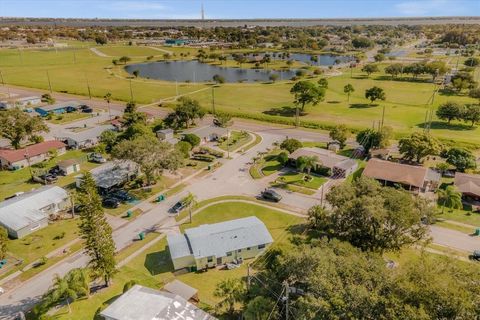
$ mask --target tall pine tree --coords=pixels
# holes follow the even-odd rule
[[[5,258],[7,251],[8,233],[6,229],[2,227],[0,227],[0,260]]]
[[[112,236],[112,230],[105,217],[101,202],[94,179],[90,173],[86,173],[83,179],[78,198],[79,203],[84,206],[80,213],[80,221],[79,226],[82,237],[85,241],[85,251],[91,258],[89,265],[93,272],[98,277],[103,277],[107,287],[111,278],[116,271],[115,264],[116,264],[114,256],[115,252],[115,245]]]

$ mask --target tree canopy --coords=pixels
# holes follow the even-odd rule
[[[429,155],[438,155],[441,150],[441,145],[439,141],[435,138],[427,134],[423,133],[413,133],[411,136],[400,139],[399,144],[399,150],[402,155],[404,159],[412,161],[421,162],[423,158]]]
[[[309,81],[299,81],[292,87],[290,91],[294,96],[294,105],[301,105],[301,110],[304,110],[305,105],[308,104],[316,105],[320,102],[324,100],[325,94],[325,89],[320,87],[317,85]]]
[[[13,148],[20,149],[22,143],[26,138],[33,142],[37,134],[43,132],[47,132],[50,130],[41,117],[34,117],[29,115],[18,108],[13,108],[0,112],[0,136],[10,141]]]
[[[302,147],[302,143],[298,140],[291,138],[287,138],[281,143],[280,148],[284,150],[286,150],[290,153],[292,153],[296,150]]]
[[[375,86],[373,87],[365,90],[365,98],[369,99],[371,102],[372,103],[377,100],[385,100],[386,98],[386,96],[384,91],[382,88]]]

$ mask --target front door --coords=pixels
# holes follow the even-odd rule
[[[222,263],[222,259],[223,258],[219,257],[217,259],[217,265],[221,265]]]

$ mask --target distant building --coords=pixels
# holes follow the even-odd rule
[[[178,141],[179,140],[174,137],[174,130],[172,129],[161,129],[156,132],[156,134],[159,140],[168,142],[172,144],[176,144]]]
[[[456,171],[455,176],[454,184],[457,188],[462,194],[463,198],[467,200],[480,201],[480,175],[468,174],[457,172]]]
[[[145,287],[139,285],[135,285],[118,298],[99,314],[106,320],[217,320],[215,318],[178,295]]]
[[[67,191],[57,186],[44,186],[35,190],[28,192],[22,194],[4,201],[0,203],[0,225],[6,228],[10,237],[15,238],[21,238],[48,225],[48,218],[50,214],[54,214],[60,211],[64,210],[70,206],[69,197]]]
[[[256,217],[252,216],[250,217],[211,224],[206,224],[194,228],[186,229],[184,234],[167,236],[168,245],[175,270],[186,268],[195,268],[198,270],[232,262],[236,259],[246,259],[253,258],[264,251],[273,241],[271,235],[263,222]]]
[[[117,130],[113,125],[106,124],[108,125],[102,125],[94,127],[89,129],[77,132],[66,133],[61,136],[55,137],[59,140],[63,141],[67,144],[69,148],[79,149],[92,147],[98,144],[101,135],[104,131],[111,130]]]
[[[15,150],[13,149],[0,149],[0,161],[1,167],[13,170],[19,169],[31,165],[50,159],[52,150],[54,151],[59,155],[66,153],[66,146],[63,142],[54,140],[52,141],[47,141],[28,146],[24,148]]]
[[[42,116],[46,116],[51,113],[55,114],[59,114],[77,111],[80,105],[80,103],[75,101],[67,101],[69,102],[64,102],[56,104],[37,107],[34,110]]]
[[[183,46],[187,44],[188,43],[187,40],[179,39],[166,39],[165,41],[165,45],[168,46]]]
[[[8,109],[16,107],[23,109],[24,108],[31,107],[36,105],[41,104],[41,97],[37,96],[30,96],[28,97],[24,97],[20,98],[1,101],[0,102],[0,109]]]
[[[371,158],[368,162],[363,172],[363,175],[380,181],[382,184],[387,186],[402,185],[405,189],[416,192],[426,192],[435,190],[439,185],[441,178],[440,173],[428,168],[421,166],[416,166],[392,162],[374,158]]]
[[[90,171],[95,181],[98,188],[102,191],[107,191],[112,188],[121,186],[132,179],[137,175],[139,170],[137,165],[131,161],[110,161],[100,166],[95,168]],[[81,186],[83,175],[75,176],[76,180],[76,186],[79,187]]]
[[[318,161],[317,168],[312,169],[315,171],[320,171],[322,167],[328,169],[331,176],[339,178],[344,178],[348,176],[354,172],[358,168],[358,164],[356,161],[345,156],[339,155],[334,152],[329,150],[316,147],[305,147],[296,150],[289,156],[292,163],[294,163],[299,157],[303,157],[307,156],[312,157],[317,157]]]
[[[204,143],[214,141],[216,141],[221,138],[223,137],[227,137],[230,133],[228,129],[222,127],[211,125],[210,126],[206,126],[186,131],[185,133],[189,133],[194,134],[200,137],[203,144]]]
[[[61,171],[64,172],[65,175],[69,175],[73,173],[76,173],[80,171],[80,161],[79,161],[76,159],[67,159],[69,160],[64,160],[57,163],[58,166]]]

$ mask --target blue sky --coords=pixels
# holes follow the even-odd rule
[[[369,0],[365,1],[357,0],[303,0],[293,1],[271,0],[182,0],[172,1],[150,0],[0,0],[0,16],[11,17],[114,18],[165,19],[195,19],[200,18],[200,9],[203,2],[206,18],[221,19],[250,18],[338,18],[361,17],[397,17],[420,16],[480,16],[480,0]]]

